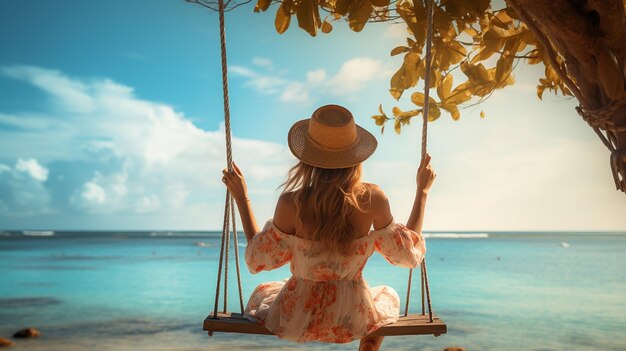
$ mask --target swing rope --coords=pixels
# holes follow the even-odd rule
[[[219,299],[223,268],[224,272],[224,295],[223,312],[227,314],[228,284],[228,269],[230,242],[230,222],[232,221],[232,231],[235,253],[236,272],[238,285],[240,309],[243,315],[244,310],[240,268],[239,263],[238,240],[235,217],[234,200],[228,189],[226,193],[220,255],[218,269],[213,318],[218,318],[218,311]],[[229,171],[233,171],[229,99],[228,86],[227,63],[224,13],[225,9],[224,0],[219,0],[218,5],[220,33],[221,60],[226,147],[227,165]],[[426,60],[424,87],[425,102],[422,113],[423,117],[422,131],[421,154],[422,160],[425,156],[427,151],[427,132],[429,108],[429,92],[431,65],[432,61],[431,46],[433,34],[433,24],[434,0],[424,0],[426,4],[427,20],[427,31],[425,61]],[[433,323],[433,317],[425,258],[421,264],[421,272],[420,276],[421,284],[422,315],[425,315],[426,300],[430,322]],[[407,294],[404,315],[408,316],[413,268],[409,272]],[[210,330],[209,335],[213,334]]]
[[[226,195],[222,236],[215,297],[214,311],[213,316],[217,319],[222,268],[224,265],[224,299],[223,312],[227,313],[228,287],[228,259],[230,236],[229,223],[232,219],[233,229],[236,267],[241,313],[244,312],[240,269],[239,264],[238,243],[235,218],[234,203],[232,196],[227,189]],[[229,171],[233,170],[230,117],[227,66],[226,44],[225,31],[224,0],[219,0],[219,14],[220,36],[223,101],[225,128],[227,166]],[[224,263],[224,256],[227,257]],[[232,217],[228,216],[232,213]]]
[[[422,113],[423,117],[421,149],[421,158],[424,159],[427,151],[427,133],[429,109],[430,76],[432,60],[431,48],[433,33],[433,17],[434,7],[433,0],[425,0],[426,4],[427,22],[426,53],[425,51],[425,70],[426,74],[424,80],[424,107]],[[421,272],[420,277],[421,285],[422,315],[425,315],[425,295],[427,301],[429,317],[429,321],[433,322],[433,316],[431,306],[430,293],[425,258],[424,258],[421,264]],[[409,270],[408,284],[404,315],[408,316],[410,297],[412,282],[413,268]]]

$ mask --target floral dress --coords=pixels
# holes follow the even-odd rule
[[[398,321],[400,300],[396,290],[387,286],[370,287],[362,276],[362,270],[371,254],[377,250],[391,264],[403,267],[417,267],[423,259],[426,249],[422,235],[393,220],[387,227],[372,231],[367,235],[351,242],[350,254],[330,253],[318,242],[283,233],[269,219],[264,226],[248,243],[245,254],[246,263],[252,273],[278,268],[289,262],[292,276],[282,281],[267,282],[258,285],[251,295],[244,313],[247,318],[260,323],[280,338],[301,342],[314,341],[336,343],[344,343],[359,339],[387,324]]]

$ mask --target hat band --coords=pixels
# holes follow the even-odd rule
[[[306,137],[307,142],[311,144],[315,147],[326,151],[333,152],[340,152],[351,148],[358,144],[359,140],[359,139],[360,138],[356,137],[353,142],[345,146],[338,148],[334,148],[323,145],[317,142],[316,142],[307,132]]]

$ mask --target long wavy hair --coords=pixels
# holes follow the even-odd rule
[[[296,208],[296,220],[302,226],[302,209],[306,208],[311,213],[313,222],[310,224],[309,239],[319,241],[328,249],[345,253],[351,241],[355,239],[358,234],[352,220],[356,211],[366,212],[361,204],[372,201],[369,187],[361,181],[362,168],[361,164],[346,168],[332,169],[319,168],[300,161],[289,170],[287,180],[278,187],[284,186],[282,193],[292,192]]]

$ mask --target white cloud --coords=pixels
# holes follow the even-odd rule
[[[229,72],[239,76],[253,78],[257,76],[256,72],[253,70],[249,69],[245,67],[234,65],[229,65],[228,68]]]
[[[310,71],[306,73],[307,79],[308,82],[312,84],[318,84],[323,82],[326,78],[326,71],[323,69],[317,69],[319,70]]]
[[[158,196],[153,194],[146,196],[144,196],[137,200],[134,205],[138,213],[152,213],[158,211],[161,207],[161,202]]]
[[[92,98],[88,92],[87,86],[82,82],[68,78],[58,71],[31,66],[19,65],[6,67],[1,70],[8,76],[16,79],[25,80],[49,93],[55,98],[55,102],[63,106],[67,112],[73,112],[82,113],[91,111],[94,107],[94,103]]]
[[[36,160],[26,160],[26,161],[19,159],[15,167],[11,167],[5,164],[0,164],[0,215],[8,215],[18,217],[22,217],[31,215],[48,214],[53,212],[50,208],[50,194],[44,185],[44,176],[47,177],[47,170],[38,164]]]
[[[252,59],[252,63],[255,65],[267,68],[267,69],[271,69],[273,68],[273,64],[271,60],[268,58],[257,57],[253,57]]]
[[[230,66],[230,72],[249,79],[244,84],[244,86],[252,88],[264,94],[277,94],[288,84],[288,81],[273,75],[266,75],[260,74],[253,70],[245,67],[237,66]]]
[[[3,70],[8,75],[34,85],[49,93],[55,107],[46,114],[23,113],[30,119],[20,126],[19,138],[10,129],[0,129],[0,140],[12,140],[0,149],[0,159],[11,159],[16,154],[32,157],[17,160],[15,169],[6,165],[0,167],[1,216],[20,213],[29,215],[46,211],[52,200],[55,206],[71,208],[72,212],[96,215],[122,215],[129,219],[134,215],[152,215],[155,222],[145,223],[145,217],[139,218],[143,226],[153,227],[158,223],[170,227],[215,229],[221,221],[220,211],[212,207],[223,200],[225,189],[220,179],[225,160],[223,126],[218,130],[209,131],[200,129],[169,105],[139,99],[133,95],[133,89],[107,79],[86,81],[68,77],[56,71],[26,66],[14,66]],[[232,140],[237,162],[243,169],[250,187],[275,188],[280,182],[282,173],[275,170],[286,168],[293,162],[285,146],[263,141],[242,139],[234,136]],[[89,108],[77,109],[63,101],[72,96],[83,96],[85,101],[89,101]],[[19,121],[23,114],[0,114],[6,120]],[[26,189],[33,188],[34,183],[39,183],[30,197],[34,201],[26,201]],[[55,122],[53,127],[43,135],[40,126]],[[263,207],[262,216],[271,215],[273,208],[269,205]],[[64,87],[61,94],[57,89],[57,85]],[[43,167],[38,160],[43,160],[48,168]]]
[[[280,96],[280,100],[290,102],[305,102],[310,100],[310,96],[308,91],[306,87],[303,83],[297,82],[293,82],[287,85]]]
[[[391,23],[386,26],[386,27],[383,33],[383,37],[386,38],[391,38],[400,40],[405,41],[408,36],[409,38],[409,34],[406,25],[402,23]]]
[[[310,103],[319,96],[314,96],[313,91],[320,95],[326,94],[350,96],[366,88],[367,84],[373,81],[387,79],[393,72],[388,68],[381,61],[365,57],[358,57],[344,62],[334,76],[329,77],[325,69],[316,69],[305,73],[306,79],[302,81],[284,78],[276,74],[271,67],[265,64],[260,64],[259,58],[253,59],[253,63],[266,69],[264,73],[242,66],[231,66],[230,71],[236,75],[247,79],[243,86],[250,87],[263,94],[275,95],[280,101],[303,103]]]
[[[364,57],[352,59],[343,63],[339,71],[335,76],[328,80],[326,84],[330,89],[332,93],[339,95],[349,95],[364,89],[367,84],[371,81],[379,79],[384,79],[390,77],[391,72],[383,65],[382,61]]]
[[[46,114],[22,113],[0,115],[17,124],[25,117],[29,120],[18,128],[0,129],[0,184],[0,220],[24,217],[27,224],[31,216],[66,211],[91,226],[87,218],[103,218],[99,228],[123,227],[144,228],[218,229],[222,223],[224,188],[219,179],[225,161],[223,125],[217,130],[201,130],[169,105],[138,99],[131,88],[105,79],[92,81],[80,80],[39,68],[39,75],[51,74],[65,86],[72,86],[79,90],[66,96],[85,94],[91,102],[91,109],[76,112],[72,107],[58,101],[64,97],[50,93],[55,107]],[[489,116],[483,120],[470,111],[465,113],[461,122],[453,122],[443,118],[429,126],[429,148],[433,154],[433,164],[439,174],[430,196],[427,210],[426,229],[448,230],[623,229],[626,224],[623,214],[626,209],[622,194],[614,191],[607,160],[607,152],[593,134],[576,116],[571,102],[562,107],[539,109],[547,103],[536,104],[534,93],[529,91],[530,101],[518,91],[510,91],[508,98],[496,94],[483,107]],[[388,194],[396,221],[406,221],[413,201],[420,139],[408,129],[399,136],[387,132],[383,138],[376,132],[379,143],[377,153],[364,164],[365,180],[379,183]],[[273,214],[275,189],[282,181],[293,159],[285,145],[233,137],[235,159],[244,171],[258,220],[268,218]],[[46,181],[41,181],[45,172],[37,172],[30,159],[47,170]],[[44,77],[22,79],[29,83],[52,81]],[[308,83],[323,74],[319,70],[305,77]],[[356,106],[354,115],[363,115],[369,108]],[[316,87],[323,87],[330,79],[326,76]],[[287,83],[274,96],[280,100]],[[17,169],[18,157],[22,158],[22,170]],[[299,87],[309,93],[310,84]],[[51,125],[43,133],[40,126]],[[46,92],[54,87],[41,87]],[[63,78],[76,83],[61,82]]]
[[[96,183],[92,182],[87,182],[84,186],[83,190],[80,196],[89,203],[96,204],[103,204],[106,200],[106,193],[104,189]]]
[[[36,159],[27,159],[25,160],[21,158],[17,160],[16,166],[16,170],[27,173],[33,178],[39,181],[46,181],[48,177],[49,170],[44,167],[40,165]]]

